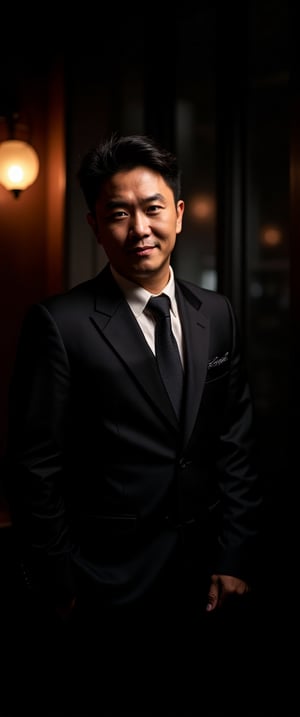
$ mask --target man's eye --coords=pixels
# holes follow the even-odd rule
[[[127,216],[127,212],[124,210],[116,210],[118,211],[114,211],[111,215],[111,218],[114,219],[122,218],[123,216]]]
[[[153,214],[157,213],[161,208],[159,205],[152,205],[148,207],[147,212]]]

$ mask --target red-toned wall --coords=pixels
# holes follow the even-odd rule
[[[0,457],[5,453],[7,430],[7,407],[9,384],[20,326],[24,313],[28,306],[45,295],[63,289],[64,270],[65,176],[65,119],[63,62],[55,57],[43,68],[36,71],[29,65],[20,69],[21,77],[21,110],[30,119],[31,141],[38,153],[40,161],[40,171],[36,182],[21,194],[17,199],[0,184],[0,332],[1,340],[0,363]]]

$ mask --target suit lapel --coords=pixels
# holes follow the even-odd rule
[[[177,431],[178,422],[168,398],[164,395],[158,370],[154,357],[132,312],[112,276],[108,265],[96,279],[96,289],[95,310],[91,319],[101,334],[119,356],[131,374],[133,380],[139,385],[140,389]],[[201,301],[182,283],[176,282],[176,296],[181,317],[184,342],[185,344],[186,375],[184,408],[184,446],[188,442],[196,421],[199,409],[207,371],[209,340],[209,321],[201,309]]]
[[[95,311],[91,317],[93,322],[101,334],[119,356],[130,372],[133,380],[139,384],[140,389],[172,425],[178,430],[178,423],[170,402],[162,390],[161,381],[155,359],[131,310],[118,287],[114,281],[107,267],[96,279],[97,293],[95,307]]]
[[[190,437],[196,421],[199,409],[205,381],[207,370],[209,346],[209,321],[201,309],[201,301],[185,287],[181,284],[177,284],[176,296],[181,317],[184,342],[185,344],[185,358],[186,364],[185,377],[184,436],[184,446],[186,445]]]

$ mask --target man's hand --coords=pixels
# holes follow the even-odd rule
[[[211,583],[208,594],[208,601],[206,609],[207,611],[211,611],[222,606],[226,598],[231,595],[237,595],[241,596],[249,592],[249,586],[245,581],[239,578],[227,575],[218,574],[213,574],[211,577]]]

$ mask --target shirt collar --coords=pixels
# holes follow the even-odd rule
[[[122,276],[111,266],[110,266],[113,276],[123,293],[131,309],[136,317],[137,318],[143,313],[148,301],[153,294],[142,287],[130,281]],[[165,294],[170,298],[171,310],[174,315],[177,316],[177,306],[175,298],[175,282],[173,268],[170,265],[170,276],[168,282],[161,293]]]

